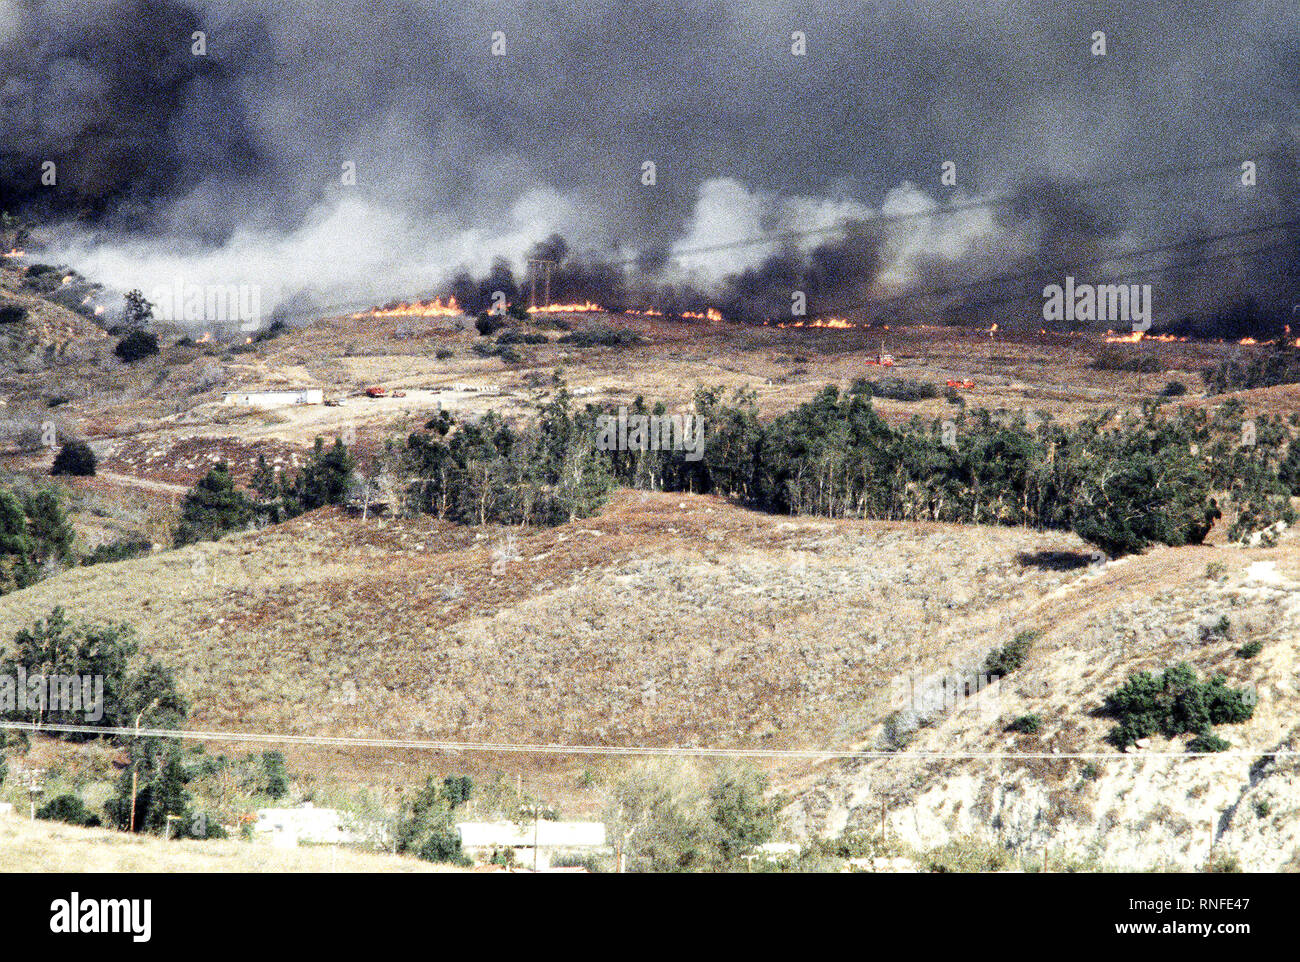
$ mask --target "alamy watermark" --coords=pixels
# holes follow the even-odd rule
[[[1073,276],[1066,276],[1064,285],[1051,284],[1043,288],[1043,320],[1048,321],[1098,321],[1131,324],[1134,332],[1150,330],[1152,306],[1152,288],[1150,284],[1141,285],[1077,283]]]
[[[598,433],[596,445],[600,451],[667,451],[682,452],[686,461],[698,461],[703,457],[704,441],[704,418],[697,414],[668,415],[629,414],[626,406],[620,406],[617,416],[604,413],[596,418]]]
[[[34,713],[68,714],[83,713],[87,723],[97,723],[104,716],[104,680],[102,675],[50,674],[27,674],[25,667],[19,665],[16,675],[0,675],[0,715],[24,717]]]
[[[149,296],[156,317],[162,321],[192,323],[238,324],[243,331],[253,331],[262,325],[262,290],[260,285],[244,284],[203,284],[187,283],[183,277],[177,276],[172,285],[155,288]]]

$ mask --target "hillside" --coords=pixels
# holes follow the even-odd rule
[[[1261,703],[1250,723],[1221,730],[1235,748],[1277,749],[1294,743],[1300,710],[1295,644],[1300,635],[1300,553],[1292,536],[1272,550],[1225,547],[1161,549],[1100,568],[1074,535],[1002,528],[781,518],[745,511],[714,498],[620,492],[604,515],[573,524],[519,533],[458,528],[426,519],[361,521],[329,508],[276,527],[131,561],[73,570],[0,599],[0,637],[63,604],[75,617],[134,623],[147,649],[176,668],[195,703],[192,728],[501,742],[818,749],[877,748],[902,679],[931,677],[974,665],[1025,627],[1044,631],[1023,669],[995,688],[992,716],[955,711],[917,732],[906,749],[887,759],[857,762],[784,760],[768,767],[795,799],[790,810],[799,833],[830,833],[878,826],[883,798],[891,835],[939,845],[949,836],[988,834],[1029,844],[1104,855],[1109,863],[1148,868],[1167,859],[1185,867],[1203,863],[1210,828],[1253,869],[1287,865],[1296,851],[1292,762],[1252,769],[1252,758],[1137,760],[1103,741],[1111,723],[1089,714],[1131,671],[1184,661],[1258,688]],[[583,770],[615,766],[589,757],[436,754],[375,749],[313,749],[285,747],[293,768],[359,784],[408,785],[430,770],[506,771],[574,811],[598,811],[602,796],[595,787],[574,788]],[[1083,760],[908,760],[909,753],[956,749],[981,752],[1103,752],[1097,778],[1082,778]],[[1038,736],[1004,735],[1006,721],[1032,710],[1045,719]],[[1232,637],[1201,643],[1201,625],[1229,616]],[[1262,653],[1247,662],[1232,653],[1249,640],[1262,642]],[[1253,815],[1259,798],[1270,798],[1270,818]],[[1183,747],[1157,739],[1149,752]]]

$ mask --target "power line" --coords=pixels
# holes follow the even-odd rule
[[[888,297],[872,299],[804,315],[809,318],[833,316],[841,313],[897,304],[914,298],[943,297],[996,284],[1031,280],[1064,270],[1097,267],[1112,262],[1128,260],[1195,247],[1277,230],[1300,229],[1300,220],[1290,220],[1221,234],[1207,235],[1154,247],[1135,249],[1105,257],[1074,261],[1017,274],[996,275],[957,285],[949,285],[916,291],[909,291]],[[1163,272],[1229,258],[1241,254],[1253,254],[1261,251],[1242,251],[1117,275],[1107,279],[1112,280]],[[1038,296],[1034,291],[1007,297],[984,300],[968,305],[962,305],[962,309],[973,309]],[[1288,241],[1276,246],[1286,247],[1292,242]]]
[[[978,200],[946,205],[928,210],[858,218],[865,226],[888,225],[953,215],[979,209],[1010,206],[1030,199],[1023,192],[997,194]],[[1208,171],[1241,164],[1255,158],[1235,158],[1197,164],[1173,165],[1129,175],[1068,185],[1072,190],[1084,192],[1131,183],[1165,179],[1178,174]],[[846,218],[831,226],[801,230],[784,231],[705,246],[683,249],[667,256],[666,260],[679,260],[696,255],[836,233],[843,230],[846,222],[855,218]],[[637,255],[600,263],[612,266],[631,266],[641,262],[643,256]],[[1258,156],[1272,158],[1274,152],[1264,152]],[[600,253],[592,249],[584,254]]]
[[[888,215],[879,215],[860,219],[865,226],[889,225],[943,217],[980,209],[1009,206],[1027,199],[1023,193],[1003,193],[986,198],[919,211]],[[842,220],[834,225],[804,230],[777,232],[715,244],[680,249],[667,255],[666,261],[680,260],[699,255],[837,233],[844,231],[846,221]],[[1172,165],[1134,174],[1070,185],[1074,191],[1084,192],[1131,183],[1165,179],[1180,174],[1210,171],[1242,164],[1255,158],[1236,157],[1198,164]],[[350,312],[363,311],[372,306],[353,303],[324,305],[287,316],[317,316],[330,311]],[[644,260],[643,254],[599,261],[602,266],[619,267],[636,266]],[[590,249],[579,254],[586,257],[607,252]],[[1276,153],[1265,151],[1257,156],[1272,158]]]
[[[172,729],[0,722],[0,728],[38,733],[66,733],[161,738],[183,740],[285,744],[330,747],[364,747],[451,752],[472,752],[519,754],[754,758],[823,759],[978,759],[1001,760],[1030,759],[1103,759],[1138,760],[1155,757],[1188,759],[1205,757],[1300,758],[1300,751],[1239,749],[1216,752],[1014,752],[839,750],[802,750],[688,747],[574,745],[476,742],[418,739],[371,738],[348,736],[315,736],[272,733],[225,732]]]

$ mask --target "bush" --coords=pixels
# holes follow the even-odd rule
[[[1193,669],[1183,662],[1165,670],[1159,677],[1146,672],[1132,673],[1125,684],[1107,697],[1102,712],[1118,720],[1108,739],[1119,748],[1127,747],[1142,738],[1158,733],[1169,737],[1195,732],[1205,736],[1212,725],[1241,723],[1253,716],[1255,697],[1249,690],[1228,688],[1222,676],[1203,682],[1198,680]]]
[[[411,798],[404,803],[396,825],[395,842],[398,851],[410,853],[426,861],[466,865],[472,864],[462,850],[460,838],[456,830],[452,804],[448,800],[444,787],[430,776],[423,787]]]
[[[1206,729],[1188,743],[1187,751],[1197,753],[1216,753],[1225,751],[1230,748],[1230,743]]]
[[[78,441],[69,441],[62,445],[54,460],[50,475],[93,476],[96,474],[97,458],[88,444]]]
[[[16,304],[0,305],[0,324],[14,324],[23,322],[26,319],[28,312],[27,308]]]
[[[89,827],[98,827],[101,823],[100,818],[86,808],[82,799],[75,794],[64,794],[54,798],[35,812],[36,819],[59,821],[74,825]]]
[[[131,559],[147,555],[152,552],[152,545],[149,540],[138,536],[130,536],[99,545],[89,554],[82,559],[81,564],[85,566]]]
[[[1160,392],[1162,396],[1169,397],[1178,397],[1187,394],[1187,386],[1180,381],[1174,380],[1165,385]]]
[[[1042,727],[1042,717],[1034,712],[1018,717],[1006,726],[1006,731],[1031,735],[1038,734]]]
[[[179,547],[205,540],[215,540],[227,533],[245,528],[252,522],[255,514],[254,506],[245,495],[234,487],[234,483],[226,464],[218,464],[194,486],[184,503],[180,522],[174,535],[174,544]]]
[[[261,764],[263,783],[263,789],[266,795],[274,799],[280,799],[288,793],[289,787],[289,778],[283,754],[278,751],[265,751],[261,757]]]
[[[504,327],[505,323],[497,316],[486,312],[482,312],[476,317],[475,327],[481,336],[487,337]]]
[[[1018,633],[1011,642],[999,649],[995,650],[988,655],[984,663],[983,670],[986,675],[1000,677],[1006,676],[1020,668],[1034,643],[1041,635],[1041,631],[1029,629]]]
[[[936,384],[906,378],[892,377],[874,381],[867,379],[857,379],[850,390],[851,395],[856,393],[902,401],[916,401],[937,398],[940,394],[940,390]]]
[[[454,355],[454,351],[444,348],[436,349],[435,357],[440,360],[446,360],[452,358]]]
[[[147,331],[137,330],[129,333],[118,342],[114,349],[114,353],[123,361],[127,363],[132,363],[159,353],[158,339],[156,335]]]
[[[1238,658],[1245,659],[1251,659],[1258,655],[1261,651],[1263,646],[1262,642],[1257,641],[1253,641],[1237,649],[1235,653]]]

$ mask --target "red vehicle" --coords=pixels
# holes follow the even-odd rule
[[[381,398],[387,396],[387,389],[381,386],[371,386],[366,389],[365,394],[372,398]]]

